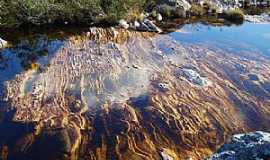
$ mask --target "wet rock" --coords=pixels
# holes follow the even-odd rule
[[[1,38],[0,39],[0,48],[3,48],[7,46],[8,42],[4,40]]]
[[[169,84],[165,83],[160,83],[159,82],[158,87],[161,91],[168,91],[169,89]]]
[[[209,158],[208,160],[231,160],[235,159],[240,160],[245,160],[264,159],[268,159],[270,156],[270,134],[265,132],[258,131],[251,133],[234,135],[229,143],[226,144],[221,147],[218,152]]]
[[[136,29],[140,31],[155,32],[160,33],[163,31],[158,27],[153,23],[153,22],[148,19],[144,19],[144,21],[140,23],[140,26],[136,28]]]

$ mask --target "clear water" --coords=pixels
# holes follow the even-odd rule
[[[174,39],[181,43],[194,44],[202,44],[214,47],[219,47],[228,51],[235,53],[246,52],[250,52],[266,56],[270,58],[270,24],[255,24],[246,22],[242,25],[238,26],[213,26],[205,25],[201,23],[193,24],[187,24],[177,31],[170,34]]]

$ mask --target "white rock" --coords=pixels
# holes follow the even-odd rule
[[[169,89],[169,84],[165,83],[159,83],[158,85],[159,89],[161,89],[163,91],[168,91]]]
[[[136,22],[135,20],[134,25],[136,28],[140,27],[140,24],[137,20]]]
[[[4,40],[1,38],[0,39],[0,48],[3,48],[7,46],[8,42]]]
[[[161,14],[159,13],[158,13],[156,18],[158,22],[159,21],[163,21],[161,20],[163,19]]]
[[[129,28],[129,24],[127,23],[128,22],[123,19],[122,19],[120,20],[119,21],[119,26],[120,26],[125,29],[128,29]]]
[[[143,31],[154,32],[160,33],[163,31],[158,27],[153,23],[153,22],[148,19],[144,19],[144,21],[139,25],[141,26],[136,29]]]
[[[201,77],[199,73],[191,69],[183,69],[183,72],[187,79],[191,82],[198,85],[203,86],[208,85],[209,83],[207,79],[203,77]]]

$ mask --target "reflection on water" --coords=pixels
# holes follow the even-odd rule
[[[221,48],[234,53],[253,52],[264,55],[270,57],[270,24],[261,24],[245,23],[240,26],[212,26],[206,25],[199,23],[195,24],[188,24],[179,30],[175,32],[171,33],[171,36],[181,43],[189,43],[202,44],[215,47],[221,47]]]

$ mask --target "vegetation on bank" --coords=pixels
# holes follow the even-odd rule
[[[233,9],[235,10],[229,10],[224,13],[223,18],[229,21],[234,23],[239,24],[243,23],[243,22],[245,18],[244,12],[242,10],[238,9]]]
[[[105,21],[111,23],[115,22],[121,18],[125,18],[129,14],[134,16],[135,13],[130,13],[136,11],[138,12],[142,10],[146,0],[0,0],[0,22],[2,26],[16,26],[24,24],[32,24],[36,25],[56,23],[58,22],[75,23],[87,23],[85,24],[97,23],[100,21]]]
[[[190,9],[188,11],[167,5],[161,5],[157,7],[157,0],[0,0],[0,27],[5,28],[14,28],[26,24],[40,25],[49,24],[88,24],[86,25],[95,24],[116,24],[121,18],[133,23],[135,20],[142,21],[143,17],[141,13],[144,11],[148,12],[153,18],[157,17],[158,12],[162,15],[163,19],[186,18],[202,17],[209,16],[226,19],[227,21],[235,23],[242,23],[244,20],[244,14],[251,14],[270,13],[270,10],[253,7],[248,8],[243,11],[239,9],[226,11],[227,12],[221,14],[209,4],[205,4],[202,6],[199,4],[192,4]]]

